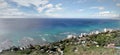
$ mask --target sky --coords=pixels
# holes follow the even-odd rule
[[[120,0],[0,0],[0,18],[119,18],[120,16]]]

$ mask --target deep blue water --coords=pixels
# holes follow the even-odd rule
[[[0,46],[8,45],[8,41],[10,45],[11,44],[20,45],[30,44],[28,43],[33,43],[35,44],[39,42],[40,43],[48,42],[52,42],[57,41],[63,39],[67,37],[67,35],[72,34],[79,35],[80,33],[84,33],[84,32],[86,33],[97,30],[101,31],[105,28],[120,29],[120,20],[104,19],[59,19],[55,18],[57,19],[0,19],[0,44],[1,42]]]

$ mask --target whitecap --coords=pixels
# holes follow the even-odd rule
[[[43,37],[41,37],[43,41],[48,41]]]
[[[25,46],[31,44],[35,44],[36,42],[33,38],[29,37],[24,37],[23,39],[19,40],[20,45]]]
[[[48,36],[50,34],[45,34],[43,35]]]
[[[13,42],[10,40],[7,40],[3,41],[0,45],[0,49],[5,50],[5,49],[9,49],[10,47],[14,46]]]

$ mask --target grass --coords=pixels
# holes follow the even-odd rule
[[[120,51],[115,50],[117,49],[111,49],[100,47],[89,47],[88,49],[88,47],[74,46],[68,46],[65,50],[65,55],[120,55],[120,52],[119,54]],[[78,48],[78,51],[77,52],[73,52],[73,48],[76,47]]]
[[[18,51],[12,51],[14,52],[8,51],[1,54],[0,55],[46,55],[48,54],[42,53],[38,50],[21,50],[23,51],[20,50]]]
[[[68,45],[70,46],[66,46],[66,48],[64,50],[64,55],[120,55],[120,50],[112,48],[96,47],[95,46],[89,47],[85,47],[78,45],[74,46],[76,45]],[[33,50],[29,51],[31,50],[27,51],[29,50],[26,50],[22,51],[15,51],[17,52],[13,51],[14,52],[9,51],[5,52],[2,54],[0,55],[47,55],[49,54],[42,53],[38,50]],[[75,52],[73,50],[76,46],[78,50],[79,51]]]

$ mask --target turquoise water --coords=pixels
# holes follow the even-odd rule
[[[88,33],[92,31],[98,30],[101,31],[105,28],[118,29],[120,29],[120,20],[104,19],[0,19],[0,44],[1,42],[0,46],[8,45],[8,43],[13,45],[18,45],[22,46],[20,45],[33,44],[42,44],[48,42],[52,42],[57,41],[63,39],[67,37],[67,35],[71,34],[78,35],[81,33]]]

